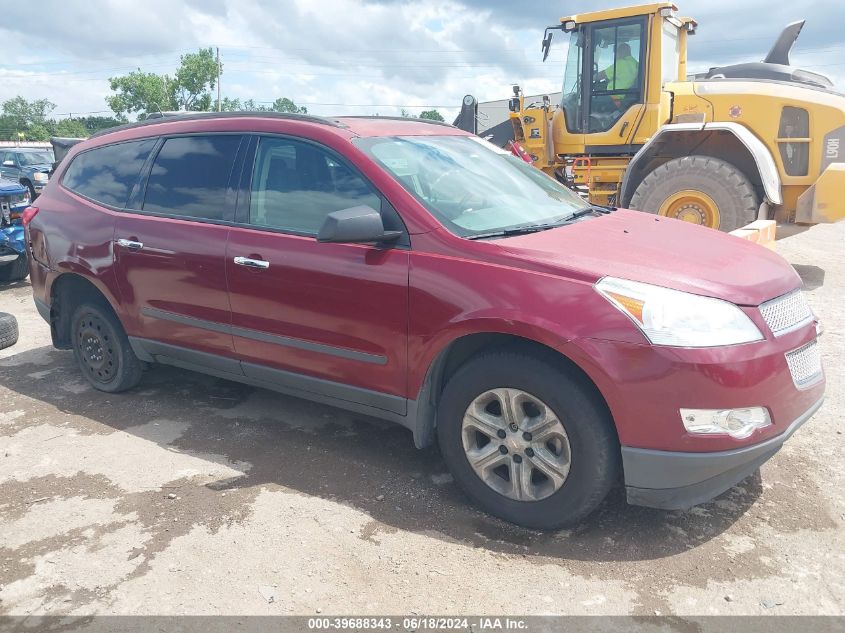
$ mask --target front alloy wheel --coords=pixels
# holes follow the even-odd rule
[[[507,348],[480,354],[466,362],[450,377],[441,395],[436,414],[438,440],[443,457],[458,484],[470,498],[491,514],[526,527],[548,529],[574,525],[598,506],[616,479],[619,471],[619,448],[609,411],[593,385],[569,369],[551,352],[534,355]]]
[[[571,461],[570,443],[565,429],[555,414],[542,400],[520,389],[496,388],[483,393],[473,400],[463,417],[462,428],[463,447],[470,465],[481,480],[498,493],[518,501],[537,501],[552,495],[561,487],[568,477]]]

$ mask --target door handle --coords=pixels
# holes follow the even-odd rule
[[[271,262],[263,260],[237,256],[233,260],[235,264],[243,266],[250,268],[263,270],[269,268]]]
[[[135,251],[139,250],[143,248],[143,243],[141,242],[125,239],[121,238],[121,239],[116,240],[116,244],[124,248]]]

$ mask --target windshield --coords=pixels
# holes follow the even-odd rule
[[[47,164],[53,163],[53,156],[48,152],[23,152],[18,154],[20,165],[25,166]]]
[[[477,137],[467,136],[414,136],[410,137],[380,137],[355,139],[354,143],[375,160],[452,232],[463,237],[472,237],[526,227],[561,222],[588,206],[580,197],[550,177],[516,157]]]

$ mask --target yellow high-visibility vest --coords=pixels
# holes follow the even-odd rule
[[[607,68],[604,73],[608,80],[607,90],[617,89],[626,90],[632,88],[636,82],[638,75],[638,63],[631,55],[617,60],[616,59],[615,63]]]

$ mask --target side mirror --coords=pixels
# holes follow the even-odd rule
[[[386,231],[383,225],[381,214],[370,206],[359,206],[332,212],[327,216],[317,236],[318,242],[351,243],[380,243],[392,241],[398,239],[401,235],[401,231]]]
[[[14,167],[15,165],[14,161],[10,160],[5,160],[2,164],[3,167]]]

